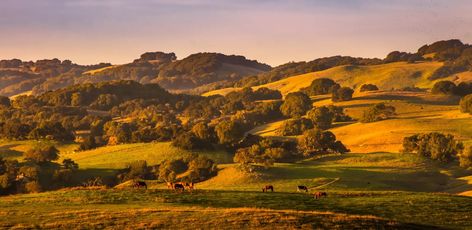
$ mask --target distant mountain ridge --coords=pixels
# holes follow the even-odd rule
[[[179,60],[174,53],[154,52],[146,52],[132,62],[124,65],[112,65],[108,63],[102,63],[95,65],[81,65],[75,64],[68,60],[61,61],[57,59],[43,60],[25,62],[18,59],[0,60],[0,95],[11,96],[29,91],[35,95],[77,84],[104,82],[118,80],[131,80],[141,83],[157,83],[165,89],[174,92],[197,94],[227,87],[243,87],[261,85],[277,81],[289,77],[345,65],[360,66],[366,66],[398,62],[406,62],[410,63],[435,61],[445,63],[439,68],[434,70],[429,79],[434,80],[445,78],[454,74],[472,70],[472,46],[455,39],[436,42],[420,47],[416,53],[411,53],[396,51],[389,53],[384,59],[372,58],[358,58],[346,56],[337,56],[320,58],[307,62],[291,62],[273,68],[266,64],[237,55],[227,55],[219,53],[196,53]]]

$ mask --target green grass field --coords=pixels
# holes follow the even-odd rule
[[[454,228],[466,228],[472,226],[471,210],[472,206],[472,198],[431,193],[391,192],[352,192],[328,191],[328,197],[316,200],[307,194],[280,192],[268,193],[244,191],[200,190],[181,193],[164,190],[107,189],[109,190],[72,190],[4,197],[0,199],[0,214],[5,218],[0,218],[0,228],[123,228],[153,228],[192,229],[196,227],[213,228],[324,228],[373,229],[384,228],[403,229],[407,228],[428,229],[439,227]]]

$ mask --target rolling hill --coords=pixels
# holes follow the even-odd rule
[[[368,83],[377,85],[382,90],[399,89],[408,87],[431,88],[435,81],[427,79],[432,75],[434,71],[441,67],[443,64],[439,62],[423,62],[411,64],[404,62],[394,62],[394,63],[366,66],[340,66],[321,71],[304,74],[290,77],[277,81],[253,87],[254,90],[263,87],[278,90],[284,95],[289,93],[298,91],[302,88],[309,86],[314,79],[321,78],[330,78],[343,86],[357,88],[364,84]],[[202,95],[207,96],[218,94],[224,95],[232,91],[239,90],[239,88],[225,88],[223,89],[208,92]],[[440,80],[458,80],[469,81],[467,72],[445,78]]]

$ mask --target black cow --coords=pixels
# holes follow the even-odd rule
[[[301,185],[300,184],[297,188],[298,193],[299,192],[303,191],[308,192],[308,190],[307,186]]]

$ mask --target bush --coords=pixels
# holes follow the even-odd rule
[[[460,108],[461,112],[466,113],[472,114],[472,94],[470,94],[464,97],[460,100]]]
[[[316,107],[311,110],[307,113],[307,117],[313,122],[314,126],[318,128],[323,130],[328,129],[331,127],[334,117],[334,115],[331,110],[327,107],[326,106],[322,106],[320,107]]]
[[[416,153],[424,157],[430,158],[430,159],[446,163],[452,161],[456,156],[462,152],[463,148],[462,143],[454,139],[454,136],[448,134],[446,135],[441,133],[433,132],[432,133],[422,134],[417,134],[404,138],[403,143],[403,148],[402,152],[411,153]]]
[[[53,161],[58,159],[59,158],[58,154],[59,152],[55,147],[54,145],[47,143],[38,143],[24,153],[25,160],[32,161],[36,163],[43,163]]]
[[[379,103],[365,110],[361,119],[360,118],[360,122],[365,123],[375,122],[378,121],[387,119],[395,115],[395,107],[387,105],[383,103]]]
[[[311,110],[312,104],[311,100],[306,94],[299,92],[293,92],[295,93],[290,93],[286,96],[284,101],[280,108],[280,110],[284,116],[289,117],[300,117],[306,114],[306,113],[310,108]]]
[[[298,140],[299,149],[303,152],[304,156],[308,157],[314,155],[324,153],[345,153],[351,151],[345,147],[340,141],[337,141],[335,135],[331,132],[327,131],[323,131],[315,128],[316,129],[311,129],[304,132],[303,134]]]
[[[354,90],[348,87],[334,87],[332,93],[332,101],[334,102],[347,101],[352,99],[352,96],[354,92]]]
[[[313,123],[310,119],[304,118],[300,118],[298,119],[290,119],[284,122],[280,128],[276,130],[276,134],[283,136],[290,136],[303,134],[302,133],[306,130],[314,128]]]
[[[379,90],[377,86],[373,84],[363,84],[360,88],[360,92],[371,91],[375,91]]]

